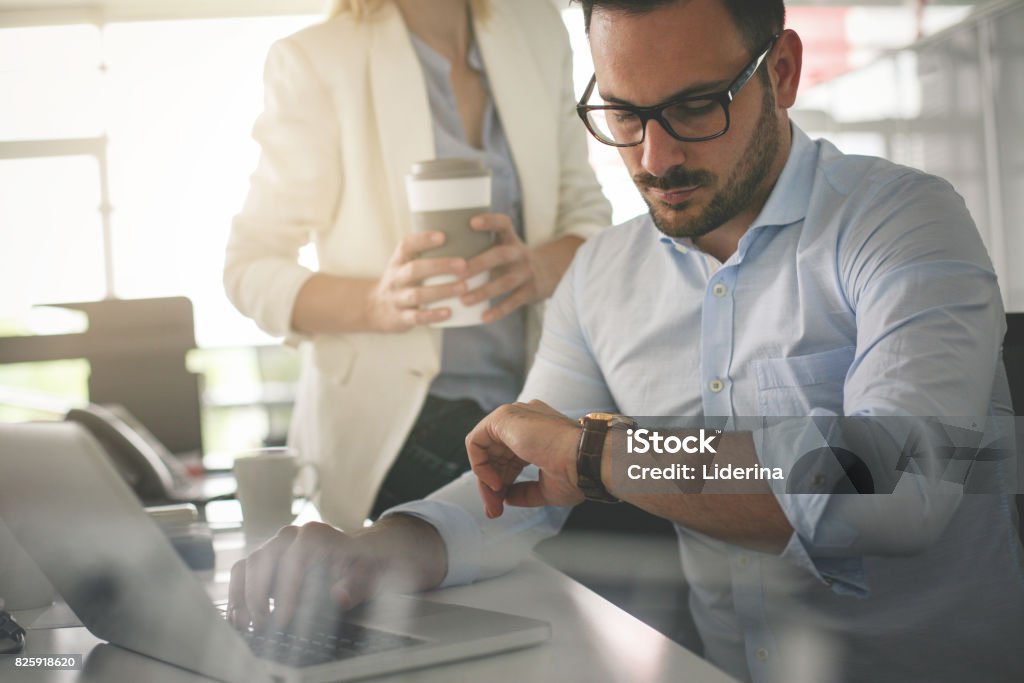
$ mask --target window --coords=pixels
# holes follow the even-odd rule
[[[262,66],[270,43],[319,19],[318,15],[304,16],[152,21],[0,28],[0,292],[0,335],[79,332],[74,323],[51,325],[54,311],[30,310],[36,304],[97,300],[112,294],[124,298],[188,295],[195,308],[197,342],[204,347],[233,347],[275,343],[229,305],[221,281],[223,252],[233,215],[240,209],[259,150],[249,132],[262,107]],[[190,367],[204,375],[206,393],[203,420],[205,450],[213,453],[259,444],[260,435],[278,439],[288,420],[276,403],[268,403],[261,387],[260,351],[237,352],[203,350],[188,358]],[[0,420],[22,419],[44,415],[49,400],[34,394],[54,395],[74,401],[86,398],[89,367],[85,360],[11,364],[0,366]],[[295,358],[282,352],[284,362],[294,375]]]
[[[262,106],[262,64],[270,43],[318,19],[314,16],[151,21],[0,29],[0,238],[4,246],[3,284],[5,293],[0,318],[21,314],[32,304],[96,299],[111,294],[126,298],[187,295],[195,304],[197,340],[205,346],[263,343],[270,341],[226,301],[221,282],[223,251],[232,218],[241,206],[259,150],[248,134]]]

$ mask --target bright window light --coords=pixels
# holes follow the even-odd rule
[[[262,67],[270,44],[318,19],[313,16],[112,23],[100,28],[88,25],[0,29],[0,143],[20,142],[19,152],[28,155],[47,146],[39,142],[105,136],[109,170],[114,294],[126,298],[185,295],[195,304],[197,341],[204,346],[266,343],[270,340],[226,300],[221,281],[222,260],[232,217],[240,210],[259,151],[249,134],[263,103]],[[97,299],[105,296],[99,167],[94,157],[47,156],[0,161],[0,238],[4,246],[4,316],[33,304]]]

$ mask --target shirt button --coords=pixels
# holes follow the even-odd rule
[[[767,661],[768,657],[768,651],[764,648],[759,648],[755,652],[757,659],[763,662]]]
[[[717,283],[713,286],[712,291],[713,295],[720,298],[725,296],[727,292],[727,289],[725,285],[721,283]]]
[[[724,388],[724,384],[721,380],[716,378],[709,383],[709,388],[711,392],[717,393],[721,392]]]
[[[748,567],[751,561],[749,556],[743,555],[738,558],[738,564],[742,567]]]

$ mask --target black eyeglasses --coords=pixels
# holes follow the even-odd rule
[[[591,79],[576,108],[578,114],[592,135],[602,143],[617,147],[629,147],[641,144],[645,138],[647,123],[654,119],[675,139],[688,142],[708,141],[724,135],[730,127],[729,104],[762,64],[779,37],[777,33],[744,68],[725,90],[706,94],[680,96],[652,106],[644,107],[625,105],[588,105],[596,84],[596,73]]]

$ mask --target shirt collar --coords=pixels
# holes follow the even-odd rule
[[[687,253],[692,249],[697,249],[693,243],[691,238],[686,237],[674,238],[661,233],[659,237],[659,241],[683,254]],[[651,225],[656,231],[658,229],[651,220]]]
[[[790,151],[785,165],[769,197],[761,211],[752,224],[751,229],[766,226],[786,226],[800,221],[805,218],[810,201],[816,169],[816,146],[804,132],[795,124],[791,123],[792,138]]]

